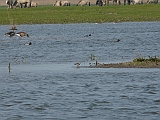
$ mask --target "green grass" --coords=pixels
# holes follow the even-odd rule
[[[160,58],[155,57],[157,56],[154,57],[148,56],[150,58],[146,59],[148,58],[138,57],[133,60],[133,62],[144,62],[148,61],[153,62],[159,61],[160,63]]]
[[[120,21],[121,22],[138,21],[136,22],[145,21],[160,21],[160,4],[145,4],[143,5],[130,5],[123,6],[125,5],[115,6],[105,6],[101,7],[97,6],[72,6],[66,7],[68,6],[58,7],[54,7],[50,5],[43,6],[39,6],[36,8],[28,8],[18,9],[20,8],[14,9],[8,9],[5,7],[0,7],[0,24],[11,24],[13,20],[14,24],[56,24],[61,23],[59,24],[76,23],[87,23],[85,22],[91,23],[116,22]]]

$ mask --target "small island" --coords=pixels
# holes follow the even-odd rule
[[[160,68],[160,58],[155,57],[157,56],[153,57],[149,56],[149,58],[143,58],[139,57],[130,62],[114,63],[105,64],[104,62],[103,64],[96,62],[97,63],[93,66],[89,66],[89,68]]]

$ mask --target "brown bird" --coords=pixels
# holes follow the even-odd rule
[[[73,65],[76,65],[78,68],[80,65],[80,63],[78,62]]]
[[[22,37],[26,36],[29,37],[29,35],[27,33],[23,32],[19,32],[15,34],[18,36]]]

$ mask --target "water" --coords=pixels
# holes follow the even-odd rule
[[[160,69],[150,68],[143,69],[133,68],[86,68],[82,67],[78,68],[73,63],[80,62],[82,66],[89,66],[89,63],[95,62],[95,60],[91,61],[90,57],[92,53],[98,62],[103,63],[108,63],[129,61],[133,60],[136,56],[144,57],[153,56],[159,56],[160,50],[160,22],[134,22],[132,23],[121,23],[115,24],[111,23],[95,24],[63,24],[47,25],[17,25],[18,31],[26,31],[30,36],[30,38],[20,38],[16,36],[9,38],[3,35],[8,32],[9,26],[0,26],[0,92],[0,118],[4,120],[40,120],[38,119],[51,120],[56,119],[61,120],[65,120],[69,119],[74,120],[82,119],[89,120],[133,120],[137,119],[158,120],[160,116],[160,80]],[[9,74],[8,67],[9,62],[11,65],[11,71]],[[32,45],[29,46],[23,45],[31,41]],[[114,42],[119,38],[121,42]],[[86,37],[84,36],[91,34],[91,36]]]

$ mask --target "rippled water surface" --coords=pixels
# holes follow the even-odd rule
[[[9,31],[10,25],[0,26],[0,108],[0,119],[7,120],[51,120],[55,119],[60,120],[75,120],[79,119],[94,120],[147,120],[159,120],[160,116],[160,69],[150,68],[151,69],[125,68],[86,68],[82,66],[94,65],[96,59],[101,63],[108,63],[129,61],[133,60],[136,56],[144,57],[153,56],[160,56],[160,22],[135,22],[131,23],[118,23],[88,24],[68,24],[24,25],[17,25],[18,31],[24,31],[28,33],[30,37],[19,38],[18,36],[14,36],[11,38],[3,35]],[[73,64],[80,61],[81,65],[78,68]],[[9,74],[8,67],[9,62],[11,65],[11,71]],[[31,46],[23,45],[29,42],[33,42]],[[91,54],[94,56],[95,60],[91,60]],[[120,42],[116,42],[119,38]]]

